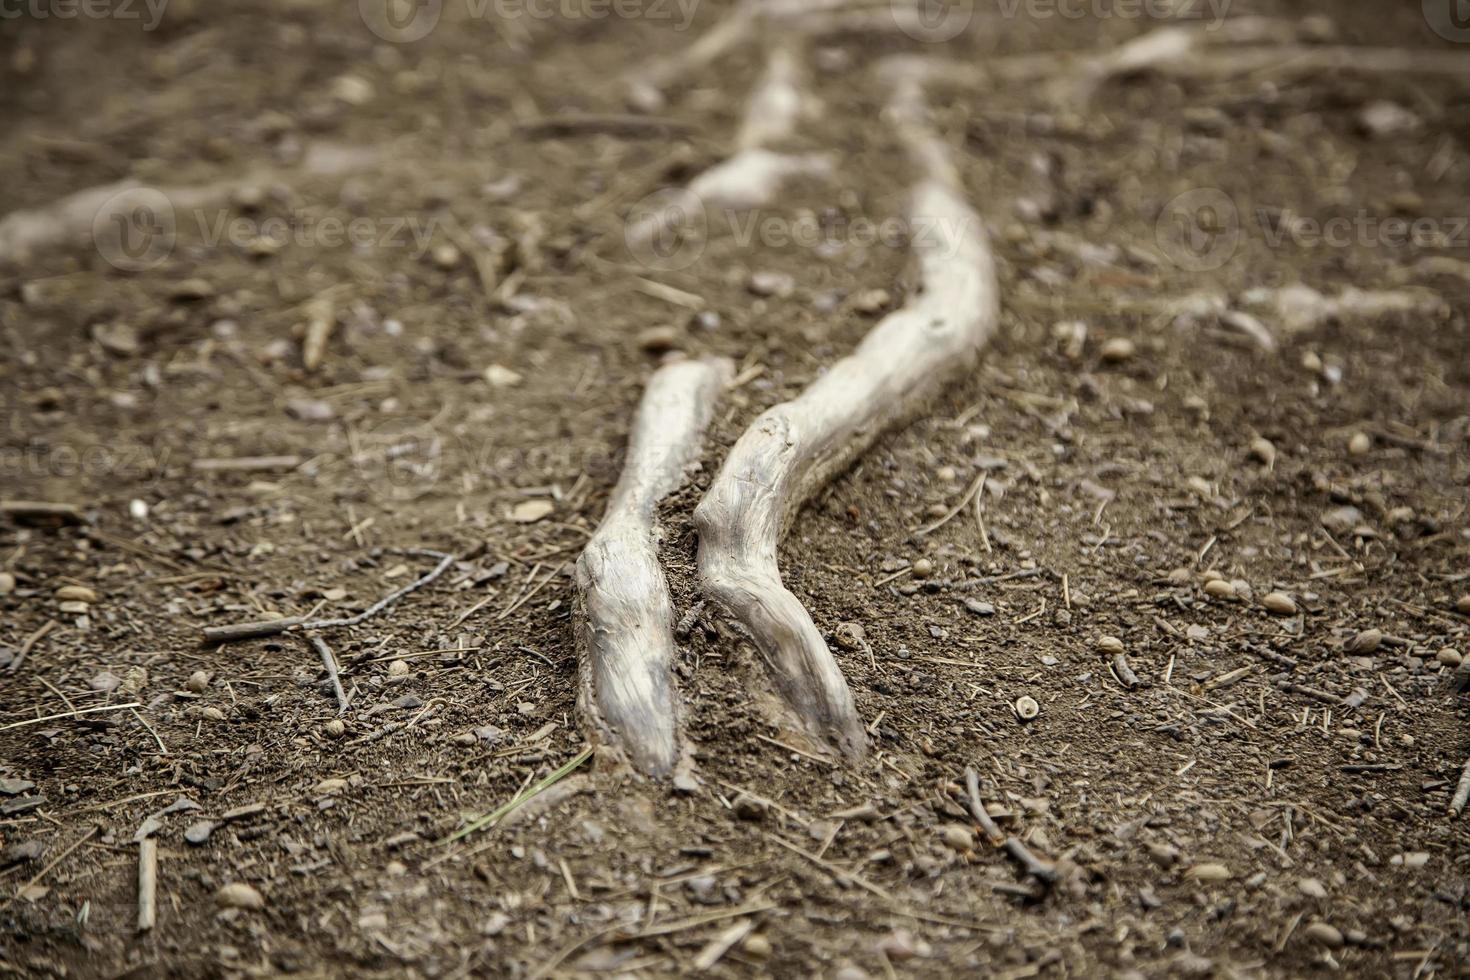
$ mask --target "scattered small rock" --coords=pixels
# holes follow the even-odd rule
[[[683,336],[680,330],[670,326],[656,326],[641,331],[637,336],[637,344],[640,349],[651,354],[660,354],[679,349],[682,345]]]
[[[501,388],[517,386],[523,381],[523,375],[501,364],[492,364],[484,370],[483,375],[485,379],[492,387]]]
[[[1459,667],[1463,661],[1463,656],[1457,649],[1449,647],[1443,647],[1436,654],[1436,662],[1443,666],[1451,668]]]
[[[235,908],[253,910],[262,910],[265,906],[265,898],[253,887],[244,883],[234,882],[221,887],[216,893],[215,898],[218,905],[227,908]]]
[[[1204,883],[1216,883],[1228,880],[1232,877],[1231,873],[1225,865],[1218,863],[1201,863],[1193,866],[1184,873],[1186,878]]]
[[[1111,656],[1123,653],[1125,648],[1123,642],[1120,638],[1110,635],[1104,635],[1099,637],[1096,643],[1096,648],[1099,653],[1105,654]]]
[[[1257,437],[1251,441],[1248,451],[1249,457],[1269,467],[1274,465],[1277,453],[1274,444],[1269,440],[1263,437]]]
[[[329,738],[336,739],[342,737],[345,732],[345,723],[340,719],[334,718],[326,722],[323,727],[323,733]]]
[[[748,288],[754,295],[783,298],[788,297],[794,292],[796,283],[794,277],[787,273],[774,271],[757,271],[752,273],[748,282]]]
[[[1222,579],[1213,579],[1205,583],[1204,590],[1206,594],[1212,598],[1219,599],[1223,601],[1236,600],[1238,591],[1232,582]]]
[[[1362,655],[1370,654],[1378,650],[1383,640],[1383,633],[1374,627],[1357,633],[1346,642],[1344,648],[1349,654]]]
[[[1333,949],[1340,948],[1344,943],[1344,937],[1338,929],[1327,923],[1318,921],[1310,924],[1303,929],[1303,935],[1323,946]]]
[[[512,513],[512,518],[515,522],[528,524],[540,521],[554,512],[555,508],[553,503],[547,500],[539,499],[534,499],[521,502],[514,507]]]
[[[190,825],[184,832],[184,838],[188,844],[198,846],[207,842],[218,824],[209,820],[201,820]]]
[[[1303,894],[1316,899],[1324,899],[1328,895],[1325,887],[1321,881],[1315,878],[1308,877],[1298,880],[1297,885],[1298,890]]]
[[[196,694],[201,693],[208,688],[211,678],[208,672],[201,670],[197,670],[190,675],[185,684],[186,690]]]
[[[1037,717],[1040,712],[1040,707],[1037,701],[1028,694],[1017,699],[1014,703],[1013,708],[1016,715],[1021,721],[1028,721]]]
[[[7,595],[13,592],[16,587],[16,579],[14,575],[8,572],[0,572],[0,596]]]
[[[1455,605],[1456,611],[1465,615],[1470,615],[1470,594],[1465,594],[1458,599]]]
[[[85,603],[96,603],[97,595],[93,589],[84,586],[74,585],[66,585],[57,589],[56,597],[59,601],[66,602],[73,601]]]
[[[1103,344],[1100,350],[1101,360],[1105,363],[1115,364],[1124,362],[1132,358],[1136,352],[1136,346],[1130,338],[1116,337],[1110,339]]]
[[[1319,519],[1323,527],[1334,534],[1347,534],[1363,523],[1363,515],[1357,508],[1350,506],[1341,506],[1329,510],[1323,513]]]
[[[963,852],[971,849],[973,845],[973,834],[969,828],[959,824],[947,824],[942,828],[941,837],[945,845],[957,851]]]
[[[1372,441],[1368,434],[1360,431],[1352,434],[1348,441],[1347,448],[1350,455],[1355,456],[1362,456],[1368,453],[1372,447]]]
[[[996,611],[995,606],[991,603],[971,598],[965,598],[964,603],[967,610],[976,615],[988,617],[994,615]]]
[[[926,579],[933,575],[935,568],[933,561],[927,558],[919,558],[912,563],[911,568],[911,572],[915,578]]]
[[[450,270],[458,266],[462,258],[462,254],[459,248],[450,243],[441,243],[432,248],[431,257],[434,265],[443,270]]]
[[[839,646],[847,650],[860,650],[866,646],[864,628],[856,622],[839,623],[834,632],[834,637]]]
[[[1282,592],[1273,591],[1265,595],[1262,599],[1263,606],[1271,613],[1277,615],[1294,615],[1298,610],[1298,606],[1292,597]]]
[[[396,677],[405,676],[410,672],[410,668],[407,662],[401,659],[396,659],[389,662],[387,671],[389,676]]]

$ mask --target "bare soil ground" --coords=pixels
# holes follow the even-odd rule
[[[1465,975],[1470,954],[1470,820],[1444,814],[1470,743],[1470,700],[1444,689],[1452,651],[1470,652],[1470,621],[1454,604],[1470,587],[1469,281],[1453,272],[1468,242],[1272,244],[1255,215],[1425,217],[1452,233],[1470,175],[1470,83],[1463,78],[1256,75],[1210,83],[1144,78],[1108,83],[1090,115],[1053,111],[1033,86],[933,94],[972,199],[994,228],[1006,310],[982,368],[837,480],[798,517],[781,556],[788,582],[828,632],[859,623],[868,646],[837,650],[874,745],[862,765],[827,762],[769,722],[753,657],[713,608],[691,623],[678,668],[700,787],[686,794],[590,764],[514,818],[453,848],[440,840],[578,754],[569,565],[600,516],[642,383],[667,348],[735,357],[743,376],[711,433],[702,473],[664,507],[665,556],[679,615],[699,601],[689,512],[723,453],[757,412],[796,393],[904,297],[907,251],[843,231],[899,213],[910,171],[883,120],[874,61],[901,51],[967,59],[1106,46],[1157,24],[1120,18],[1038,19],[980,10],[970,32],[939,46],[871,32],[813,42],[813,88],[825,104],[800,146],[839,154],[832,179],[802,183],[762,217],[813,216],[834,232],[819,248],[713,223],[697,262],[652,269],[628,253],[619,228],[633,202],[722,158],[762,59],[749,45],[672,93],[659,130],[564,132],[537,120],[627,111],[618,78],[718,21],[723,8],[702,4],[689,32],[654,19],[482,19],[448,3],[440,28],[416,44],[386,44],[365,30],[354,3],[174,1],[153,32],[119,20],[7,20],[0,78],[0,214],[126,177],[163,187],[232,182],[232,202],[179,216],[175,247],[150,268],[121,272],[87,242],[45,248],[0,270],[0,496],[78,503],[83,525],[0,523],[0,849],[0,970],[33,977],[677,975],[732,924],[752,924],[708,972],[721,976],[1176,975]],[[1329,320],[1262,352],[1229,330],[1143,309],[1140,302],[1299,283],[1324,291],[1419,286],[1439,296],[1444,313]],[[452,571],[361,626],[327,633],[353,701],[341,721],[316,653],[296,635],[202,648],[199,629],[273,614],[354,613],[428,568],[414,547],[455,553]],[[1241,2],[1230,13],[1289,17],[1304,39],[1446,50],[1412,2]],[[1244,228],[1229,262],[1198,273],[1172,262],[1155,225],[1168,200],[1195,187],[1223,190]],[[961,773],[973,765],[1003,825],[1065,872],[1043,895],[970,829]],[[198,806],[160,816],[157,926],[135,933],[139,825],[182,797]],[[324,294],[340,319],[319,370],[303,369],[298,330]],[[351,173],[312,176],[298,160],[325,143],[377,152]],[[292,228],[281,248],[211,237],[220,217]],[[467,250],[514,255],[513,282],[488,299]],[[1410,128],[1374,137],[1363,111],[1383,99],[1413,114]],[[204,473],[198,459],[294,456],[278,469]],[[323,228],[359,217],[377,230],[362,246],[324,241]],[[257,889],[263,909],[221,908],[215,896],[229,882]],[[1139,684],[1126,687],[1097,643],[1119,638]],[[926,535],[983,472],[981,500]],[[788,273],[792,288],[754,295],[753,273]],[[1204,591],[1209,570],[1243,587],[1234,601]],[[1288,592],[1298,613],[1270,615],[1261,597]],[[87,606],[60,606],[65,585],[95,591]],[[533,524],[514,520],[519,503],[554,505]],[[1026,695],[1041,713],[1023,724],[1012,704]],[[1116,338],[1132,341],[1131,357],[1102,358]],[[203,820],[217,825],[196,845],[183,832]]]

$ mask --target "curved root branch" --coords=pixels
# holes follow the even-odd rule
[[[681,485],[688,467],[697,461],[702,438],[720,391],[733,370],[727,360],[680,362],[660,369],[650,381],[633,424],[626,466],[613,492],[606,515],[577,562],[577,637],[581,677],[578,705],[591,737],[624,752],[638,769],[660,776],[672,770],[679,758],[676,702],[670,672],[674,651],[672,610],[666,582],[657,558],[656,506],[661,499]]]
[[[700,537],[699,566],[705,589],[748,628],[780,691],[812,737],[857,757],[866,749],[863,730],[843,675],[806,608],[781,582],[776,548],[793,514],[812,493],[867,448],[881,432],[908,417],[944,384],[972,367],[998,321],[998,295],[993,260],[980,219],[963,200],[944,144],[927,124],[917,76],[900,75],[891,116],[924,176],[914,190],[909,213],[914,250],[920,261],[923,292],[879,323],[856,349],[794,400],[774,407],[757,419],[737,442],[694,515]]]

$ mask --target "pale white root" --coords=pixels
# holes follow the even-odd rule
[[[747,628],[778,689],[809,737],[855,758],[865,752],[865,736],[845,679],[806,608],[781,582],[777,546],[801,504],[889,428],[913,414],[946,383],[971,370],[998,322],[998,290],[991,251],[980,217],[966,204],[945,145],[926,120],[918,78],[902,73],[891,113],[902,140],[924,175],[913,190],[909,211],[913,249],[919,261],[922,292],[880,322],[856,349],[795,399],[764,412],[738,440],[694,515],[699,535],[699,570],[705,591]]]
[[[1080,108],[1089,102],[1101,86],[1114,79],[1149,72],[1178,77],[1212,80],[1265,72],[1292,76],[1336,70],[1364,74],[1470,75],[1470,60],[1455,51],[1272,43],[1290,35],[1289,22],[1258,16],[1229,19],[1213,27],[1172,25],[1149,31],[1113,48],[1081,54],[1055,52],[999,58],[983,63],[928,61],[923,69],[931,81],[962,87],[986,87],[999,84],[1041,83],[1048,101]]]
[[[1443,319],[1451,313],[1448,305],[1437,295],[1426,290],[1363,290],[1352,287],[1345,289],[1336,297],[1328,296],[1304,284],[1295,284],[1278,289],[1257,288],[1246,291],[1241,298],[1243,305],[1269,313],[1288,335],[1303,333],[1330,321],[1350,317],[1373,321],[1395,315],[1418,315]]]
[[[732,374],[732,364],[724,359],[676,362],[657,371],[649,382],[633,423],[625,467],[614,489],[602,523],[587,544],[576,565],[577,600],[575,617],[580,666],[579,709],[591,737],[626,757],[641,771],[656,775],[668,774],[679,760],[678,714],[671,673],[674,650],[672,609],[667,584],[658,561],[656,504],[683,483],[688,471],[698,460],[702,438],[722,389]]]
[[[774,151],[769,146],[791,137],[800,121],[810,116],[813,102],[805,87],[797,42],[776,44],[770,52],[764,76],[749,100],[735,143],[735,154],[697,175],[686,187],[665,197],[659,206],[640,216],[627,230],[627,241],[635,247],[675,231],[707,207],[742,209],[758,208],[772,201],[786,182],[800,176],[820,176],[829,173],[834,163],[829,153],[792,154]]]
[[[173,209],[176,217],[187,211],[224,205],[239,187],[265,184],[308,176],[332,176],[367,168],[381,159],[377,151],[322,144],[311,148],[299,166],[292,168],[260,168],[231,179],[202,184],[153,187],[133,178],[81,190],[39,208],[14,211],[0,218],[0,261],[25,261],[36,251],[83,240],[110,214],[125,216],[133,207],[163,204]]]

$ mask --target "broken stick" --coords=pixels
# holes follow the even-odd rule
[[[303,617],[291,617],[202,628],[203,641],[206,645],[227,643],[241,640],[276,635],[293,630],[313,630],[357,625],[387,608],[406,595],[423,587],[441,576],[454,562],[454,555],[428,549],[404,549],[401,553],[408,555],[435,558],[439,560],[435,568],[418,579],[394,591],[358,614],[343,618],[307,620]]]
[[[927,122],[917,75],[901,72],[891,113],[901,138],[923,175],[913,192],[909,215],[924,291],[882,320],[856,349],[796,398],[766,411],[740,437],[696,512],[700,575],[706,591],[748,628],[780,691],[809,735],[856,758],[866,750],[865,736],[844,677],[806,608],[782,583],[776,548],[801,504],[851,462],[883,432],[912,415],[947,382],[971,370],[997,323],[999,310],[994,262],[980,218],[965,202],[945,144]]]
[[[146,837],[139,842],[138,901],[137,931],[141,933],[151,930],[156,923],[157,844],[153,837]]]
[[[972,815],[994,847],[999,846],[1022,867],[1025,872],[1044,886],[1049,887],[1060,879],[1054,865],[1037,857],[1016,837],[1003,834],[986,809],[980,795],[978,776],[973,768],[967,766],[965,772],[968,803]]]
[[[669,773],[679,760],[676,702],[670,673],[674,655],[673,614],[666,581],[658,561],[656,504],[684,482],[688,469],[698,461],[701,442],[722,387],[734,370],[724,358],[680,362],[661,368],[652,376],[634,419],[626,465],[614,489],[604,519],[583,550],[576,567],[576,622],[580,669],[579,706],[589,737],[625,753],[636,767],[655,776]]]

